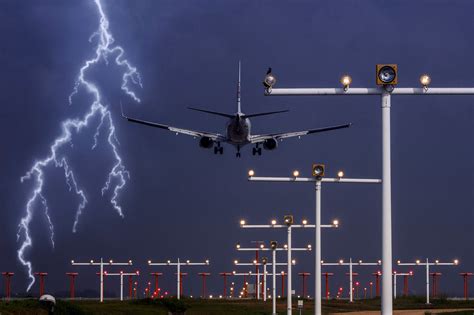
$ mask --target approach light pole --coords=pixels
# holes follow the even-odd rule
[[[66,275],[69,276],[70,280],[70,299],[74,299],[75,297],[75,279],[78,275],[78,273],[76,272],[67,272]]]
[[[302,294],[303,298],[305,298],[307,297],[306,292],[306,278],[310,276],[312,274],[308,272],[302,272],[297,274],[302,277]]]
[[[179,300],[181,296],[181,267],[188,266],[207,266],[211,265],[209,260],[205,260],[205,262],[198,262],[194,263],[189,260],[184,261],[186,262],[181,262],[179,258],[178,257],[177,262],[171,262],[171,259],[166,262],[153,262],[150,260],[148,260],[148,265],[151,266],[176,266],[177,268],[177,273],[176,271],[177,279],[177,299]]]
[[[11,297],[11,277],[13,277],[14,273],[12,272],[2,272],[3,277],[4,275],[5,281],[5,292],[6,298],[8,301]]]
[[[119,276],[120,278],[120,301],[123,301],[123,297],[124,281],[124,276],[130,276],[128,277],[135,276],[139,276],[139,271],[137,271],[133,273],[128,273],[121,271],[118,273],[110,273],[106,271],[104,271],[104,276]]]
[[[459,274],[460,275],[463,277],[464,287],[463,285],[464,292],[464,296],[465,300],[467,300],[469,299],[468,284],[469,277],[474,276],[474,273],[468,272],[464,272]]]
[[[329,278],[330,276],[334,276],[334,273],[330,273],[326,272],[321,274],[324,276],[325,276],[325,292],[326,300],[329,300],[330,293],[329,290]]]
[[[426,74],[420,76],[420,88],[399,88],[395,86],[398,84],[398,66],[393,64],[378,64],[376,67],[376,84],[379,86],[375,88],[351,88],[352,78],[348,75],[344,75],[341,79],[342,88],[273,88],[277,80],[270,68],[265,77],[263,82],[266,96],[336,96],[375,95],[379,96],[381,100],[382,116],[382,166],[383,170],[382,197],[382,258],[383,262],[382,273],[386,275],[391,275],[392,271],[392,223],[391,219],[392,215],[391,186],[391,155],[390,128],[391,120],[390,115],[392,95],[474,95],[474,88],[430,88],[431,78]],[[382,300],[381,315],[391,315],[393,311],[392,288],[392,276],[382,277]]]
[[[49,274],[46,272],[36,272],[33,274],[39,276],[40,280],[39,285],[39,296],[42,297],[40,296],[44,295],[45,285],[45,277]]]
[[[104,267],[105,265],[110,266],[131,266],[132,264],[132,259],[127,262],[114,262],[113,260],[109,260],[109,262],[104,262],[102,258],[101,257],[100,262],[95,262],[94,260],[90,260],[90,262],[76,262],[73,260],[71,260],[71,265],[76,266],[99,266],[100,268],[100,302],[102,303],[104,299]]]
[[[332,224],[328,225],[322,225],[320,221],[320,216],[316,218],[316,224],[314,225],[308,224],[308,220],[304,219],[301,225],[295,225],[294,220],[292,215],[286,215],[284,218],[284,224],[277,224],[277,220],[273,219],[270,225],[247,225],[245,220],[240,220],[240,226],[243,228],[271,228],[269,229],[283,228],[287,229],[287,243],[288,247],[287,254],[288,274],[287,281],[287,315],[292,315],[292,279],[291,264],[289,263],[292,259],[292,244],[291,237],[293,228],[316,228],[317,240],[319,241],[319,237],[321,232],[321,228],[336,228],[340,225],[338,220],[334,220]],[[275,178],[253,177],[255,174],[253,170],[249,170],[249,180],[264,181],[286,181],[285,178]],[[316,257],[320,256],[318,261],[321,261],[321,248],[316,250]],[[290,180],[295,181],[299,175],[299,171],[296,171],[292,174],[296,176]],[[319,276],[321,271],[320,265],[316,263],[316,271],[319,267]],[[315,294],[315,301],[317,301],[317,294]],[[320,211],[320,202],[318,208],[318,201],[317,207]],[[320,294],[319,295],[319,303],[321,303]],[[321,311],[321,305],[319,305],[319,311]],[[321,280],[321,277],[319,277],[319,285]],[[320,292],[316,289],[315,293]]]
[[[259,251],[272,251],[272,307],[273,311],[272,314],[276,314],[276,267],[277,263],[276,258],[276,251],[288,251],[288,245],[284,244],[283,248],[278,248],[278,243],[275,241],[270,241],[270,248],[266,248],[264,244],[260,244]],[[291,248],[292,251],[312,251],[312,245],[308,244],[306,248]],[[256,249],[252,248],[242,248],[239,242],[236,246],[237,251],[252,251]],[[272,220],[272,225],[276,224],[276,220]],[[266,282],[266,275],[265,277],[265,284]],[[304,223],[307,223],[306,219]],[[284,274],[282,278],[284,278]]]
[[[254,171],[250,170],[248,173],[248,180],[251,181],[276,182],[301,183],[310,183],[315,186],[315,215],[316,219],[315,230],[315,247],[316,245],[315,255],[315,315],[322,315],[321,304],[321,292],[321,266],[319,263],[321,260],[321,228],[324,227],[321,223],[321,191],[323,183],[347,183],[370,184],[382,183],[380,179],[366,179],[344,178],[344,171],[339,171],[336,178],[329,178],[325,177],[325,165],[321,164],[313,164],[312,169],[312,178],[307,178],[299,177],[300,173],[298,170],[293,171],[292,177],[256,177]],[[291,304],[288,308],[288,315],[291,315]],[[337,226],[338,222],[336,221],[334,225]],[[289,272],[289,279],[291,276]]]
[[[223,297],[226,298],[227,298],[227,278],[228,276],[232,276],[234,274],[231,272],[222,272],[218,274],[222,277],[223,277],[224,286],[223,289]]]
[[[353,266],[378,266],[382,264],[382,263],[381,259],[376,262],[364,262],[360,260],[354,263],[350,257],[349,262],[345,262],[342,259],[337,262],[331,263],[333,262],[327,262],[321,261],[321,265],[326,266],[349,266],[349,282],[350,302],[353,302]]]
[[[204,299],[208,298],[207,297],[206,278],[210,276],[211,274],[212,273],[205,272],[201,272],[197,274],[202,277],[202,291],[201,289],[202,298]]]
[[[155,286],[154,295],[159,296],[161,291],[159,287],[159,277],[163,275],[163,273],[159,272],[152,272],[149,274],[154,276],[154,277]]]
[[[402,263],[399,259],[396,263],[400,266],[425,266],[426,272],[426,304],[430,304],[430,291],[429,293],[430,285],[430,266],[456,266],[459,264],[459,260],[456,259],[452,261],[454,262],[448,263],[443,263],[438,261],[440,260],[436,260],[433,262],[429,262],[428,258],[427,257],[425,262],[421,262],[421,260],[416,260],[415,263]]]
[[[404,296],[407,296],[408,294],[408,276],[413,276],[413,272],[411,271],[407,273],[398,273],[395,271],[393,271],[393,298],[396,299],[397,297],[397,277],[402,276],[404,277],[404,286],[403,293],[404,291]]]

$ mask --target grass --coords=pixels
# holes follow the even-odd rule
[[[179,311],[187,308],[186,315],[215,315],[219,314],[240,315],[252,315],[271,314],[271,301],[266,302],[251,300],[223,300],[215,299],[211,300],[185,299],[178,301],[174,299],[152,300],[148,299],[125,301],[106,301],[101,304],[94,300],[84,300],[68,301],[59,299],[56,307],[55,314],[81,315],[96,314],[160,314],[167,315],[169,310]],[[444,299],[434,299],[431,305],[426,306],[424,297],[409,297],[407,298],[400,298],[394,301],[394,309],[426,309],[425,314],[430,314],[429,309],[473,309],[473,311],[465,312],[450,312],[442,314],[473,315],[474,311],[474,301],[455,301]],[[380,310],[380,299],[368,299],[366,300],[357,300],[349,304],[347,300],[337,300],[323,301],[323,314],[357,311]],[[38,301],[33,299],[7,301],[0,302],[0,315],[21,314],[49,314]],[[302,314],[313,314],[313,301],[305,300]],[[281,314],[285,313],[286,307],[286,300],[282,299],[277,301],[277,311]],[[294,307],[296,308],[297,299],[294,299]],[[299,310],[295,310],[293,314],[299,314]]]

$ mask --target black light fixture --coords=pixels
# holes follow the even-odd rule
[[[320,177],[324,177],[325,173],[325,165],[323,164],[313,164],[312,169],[312,176],[320,178]]]
[[[395,64],[377,64],[376,67],[376,84],[379,85],[396,85],[398,82],[398,66]]]
[[[271,249],[274,250],[276,249],[278,244],[277,241],[271,241],[270,244]]]
[[[293,224],[294,223],[293,216],[291,215],[286,215],[285,217],[284,215],[284,220],[285,224],[289,226]]]

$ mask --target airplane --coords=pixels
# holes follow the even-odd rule
[[[208,149],[214,148],[214,154],[223,154],[223,148],[220,143],[227,143],[237,148],[236,157],[241,157],[240,151],[243,146],[248,145],[255,145],[252,151],[252,155],[262,155],[262,149],[260,145],[266,150],[272,151],[278,147],[278,141],[288,138],[296,137],[300,138],[305,135],[323,132],[350,127],[352,123],[293,132],[264,134],[258,135],[251,135],[251,125],[250,118],[251,118],[287,112],[290,110],[283,110],[251,114],[244,114],[241,110],[241,65],[239,61],[239,70],[237,88],[237,113],[231,114],[190,107],[187,109],[228,118],[226,126],[226,134],[199,131],[179,128],[154,122],[142,120],[125,116],[122,110],[122,116],[130,122],[136,123],[167,130],[176,133],[176,135],[181,134],[192,136],[199,139],[199,146]]]

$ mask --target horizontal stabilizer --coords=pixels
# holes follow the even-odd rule
[[[223,113],[212,111],[201,109],[190,107],[187,108],[191,110],[192,110],[206,113],[214,115],[216,115],[224,117],[231,118],[235,117],[235,115]]]
[[[243,115],[243,118],[250,118],[254,117],[270,115],[275,114],[287,112],[289,112],[289,110],[279,110],[281,111],[276,111],[260,113],[253,114]]]

